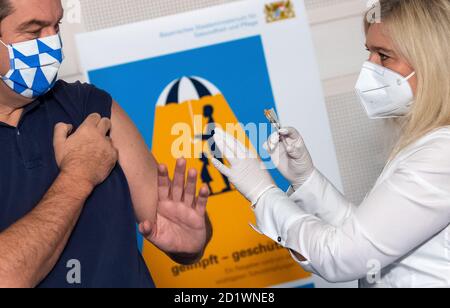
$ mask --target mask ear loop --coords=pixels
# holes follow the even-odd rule
[[[6,44],[1,40],[0,39],[0,43],[8,49],[9,49],[8,45]],[[1,73],[0,76],[0,80],[3,80],[4,79],[4,75],[3,77]]]
[[[7,48],[8,48],[8,45],[6,44],[1,40],[0,39],[0,43],[3,45]]]
[[[408,76],[404,78],[404,81],[407,82],[414,76],[416,75],[416,72],[415,71],[413,72]],[[399,79],[399,87],[402,83],[402,80]],[[413,100],[408,106],[409,107],[413,104]]]
[[[416,72],[415,71],[413,72],[408,76],[404,79],[407,81],[409,81],[412,77],[416,75]]]
[[[398,83],[399,87],[403,82],[405,82],[409,81],[412,77],[416,75],[416,72],[415,71],[413,72],[409,75],[406,77],[402,79],[400,79],[399,78]]]

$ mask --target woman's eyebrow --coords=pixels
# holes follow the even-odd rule
[[[366,48],[370,50],[372,50],[379,51],[387,53],[394,53],[393,50],[391,50],[387,48],[380,46],[370,46],[367,44],[366,43]]]

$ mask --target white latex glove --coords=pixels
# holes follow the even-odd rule
[[[219,128],[215,128],[214,138],[216,145],[224,157],[230,163],[231,167],[229,168],[222,164],[221,162],[214,158],[212,160],[213,165],[224,175],[228,177],[230,181],[242,195],[248,199],[254,206],[262,196],[266,192],[273,188],[276,188],[274,181],[262,162],[256,154],[251,152],[240,142]]]
[[[284,128],[270,136],[264,147],[269,153],[275,165],[281,173],[291,184],[296,191],[309,179],[315,169],[312,159],[300,134],[296,129],[289,127],[288,128]]]

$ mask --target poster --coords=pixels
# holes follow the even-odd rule
[[[310,142],[312,152],[320,150],[316,164],[339,186],[340,181],[336,157],[327,116],[303,1],[276,1],[248,0],[164,18],[132,24],[80,35],[77,40],[81,64],[89,81],[99,87],[108,91],[133,119],[158,160],[167,164],[172,171],[177,157],[186,157],[189,167],[196,168],[200,172],[199,185],[207,184],[212,192],[207,208],[214,228],[213,239],[201,261],[191,266],[177,265],[146,241],[142,241],[142,252],[157,287],[266,287],[284,285],[299,287],[312,287],[315,280],[296,264],[285,249],[251,229],[249,224],[255,221],[250,205],[212,165],[209,159],[214,153],[214,145],[209,141],[214,127],[230,128],[246,145],[259,153],[280,187],[287,188],[287,183],[273,167],[262,145],[272,131],[263,114],[263,109],[276,108],[284,124],[294,126],[301,130]]]

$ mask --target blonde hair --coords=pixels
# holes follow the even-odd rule
[[[394,43],[396,51],[415,69],[418,80],[418,85],[415,100],[410,113],[402,120],[401,135],[391,158],[395,157],[399,152],[427,134],[439,128],[450,125],[450,0],[380,0],[378,4],[381,12],[381,21],[386,27],[387,33]],[[367,32],[371,24],[367,19],[364,25]]]

